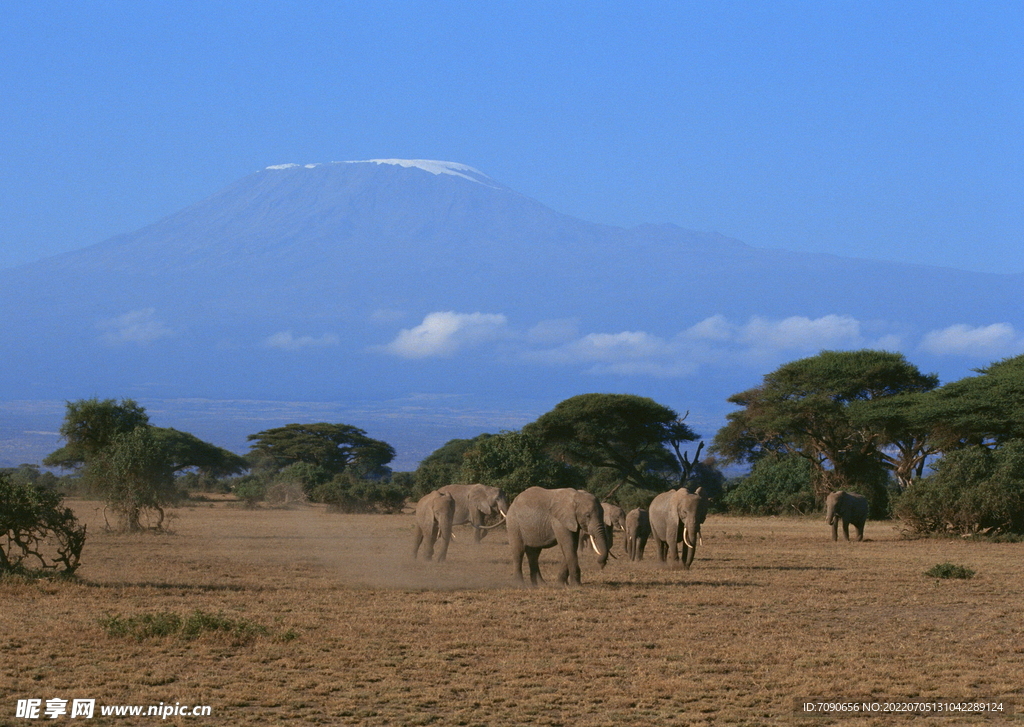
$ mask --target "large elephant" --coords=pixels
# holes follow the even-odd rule
[[[651,531],[648,510],[636,508],[625,515],[625,548],[630,561],[642,560],[647,541]]]
[[[581,581],[577,549],[581,533],[587,534],[598,556],[598,564],[603,568],[608,558],[608,547],[603,520],[603,511],[596,497],[589,492],[569,488],[553,489],[530,487],[516,497],[508,508],[506,523],[516,580],[523,584],[522,560],[525,553],[529,564],[531,585],[543,582],[539,568],[539,558],[541,550],[559,545],[564,560],[557,580],[563,584],[579,585]]]
[[[445,560],[452,534],[452,526],[456,503],[450,494],[433,491],[422,498],[416,505],[413,553],[413,558],[416,558],[421,544],[425,539],[423,555],[427,561],[432,559],[435,543],[439,539],[440,543],[437,560],[441,562]]]
[[[826,500],[826,520],[832,529],[832,540],[837,542],[839,521],[842,520],[843,531],[846,540],[850,541],[849,530],[849,525],[853,525],[856,529],[857,541],[863,541],[863,531],[869,510],[868,501],[863,495],[842,491],[838,491],[829,494]]]
[[[692,493],[683,488],[658,494],[649,506],[649,517],[651,532],[657,544],[659,559],[672,567],[681,562],[677,546],[682,542],[682,568],[689,569],[692,563],[697,545],[700,540],[700,528],[706,517],[709,501],[701,487]],[[670,553],[672,561],[667,561]]]
[[[485,518],[499,515],[504,517],[508,510],[509,504],[504,494],[499,488],[477,484],[453,484],[442,487],[437,491],[453,496],[456,506],[453,525],[470,524],[475,528],[475,539],[478,543],[486,534],[488,530],[484,526]]]

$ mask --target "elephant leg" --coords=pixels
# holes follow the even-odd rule
[[[424,549],[424,556],[426,560],[433,560],[434,544],[437,538],[437,525],[435,521],[431,525],[430,531],[425,540]]]
[[[682,566],[685,570],[689,570],[695,555],[695,547],[688,547],[684,541],[681,551],[681,558]]]
[[[438,553],[437,562],[445,562],[450,540],[450,528],[446,528],[442,527],[439,536],[439,541],[440,543]]]
[[[520,584],[524,584],[522,562],[525,551],[523,544],[518,532],[513,529],[509,529],[509,541],[512,552],[513,568],[513,579]]]
[[[838,524],[839,526],[838,519],[832,523],[832,539],[835,543],[838,539]]]
[[[536,586],[544,582],[540,572],[539,563],[539,557],[541,552],[541,548],[526,547],[525,551],[529,566],[531,585]]]
[[[567,541],[559,542],[563,556],[563,563],[559,573],[558,582],[564,585],[580,585],[581,581],[581,576],[579,564],[578,551],[579,546],[584,537],[580,532],[571,532],[568,537]]]
[[[679,542],[682,538],[681,532],[675,534],[675,538],[671,539],[668,544],[669,554],[670,557],[669,566],[674,568],[679,561]]]
[[[846,542],[850,540],[849,533],[849,521],[843,520],[843,531]]]
[[[420,544],[423,543],[423,531],[418,524],[416,530],[413,534],[413,559],[415,560],[417,555],[420,551]]]
[[[661,541],[660,539],[656,539],[659,561],[663,563],[667,562],[668,549],[668,545],[667,541]]]
[[[864,523],[857,524],[859,523],[854,523],[854,527],[856,532],[856,540],[859,542],[863,540],[863,533]]]
[[[644,553],[648,538],[646,537],[640,537],[634,547],[635,555],[635,560],[642,561]]]

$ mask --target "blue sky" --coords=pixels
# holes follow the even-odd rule
[[[754,245],[934,264],[990,272],[1022,272],[1024,211],[1024,5],[1019,2],[442,2],[83,2],[4,3],[0,13],[0,264],[7,267],[97,242],[168,215],[267,165],[372,158],[424,158],[464,162],[563,213],[619,226],[661,221],[732,236]]]

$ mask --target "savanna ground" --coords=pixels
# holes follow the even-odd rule
[[[170,717],[166,724],[553,725],[978,724],[1024,720],[1021,716],[810,716],[794,711],[799,701],[1024,701],[1024,544],[900,539],[890,523],[869,522],[863,543],[832,543],[823,519],[709,517],[692,571],[659,569],[651,551],[642,563],[626,562],[618,539],[607,567],[599,572],[592,553],[583,557],[583,588],[514,589],[505,533],[496,529],[478,547],[461,527],[445,564],[410,560],[412,515],[338,515],[313,507],[247,511],[222,502],[175,510],[169,534],[122,535],[104,532],[98,502],[70,502],[90,527],[79,576],[75,582],[0,580],[0,724],[32,724],[14,717],[18,698],[95,698],[98,704],[210,704],[212,718]],[[268,633],[242,643],[214,632],[189,641],[179,636],[136,638],[108,634],[100,619],[172,612],[184,615],[197,610],[263,624]],[[923,571],[946,560],[976,570],[972,580],[934,580]],[[159,717],[100,717],[98,706],[92,724],[153,724]],[[554,581],[555,551],[547,551],[541,569]]]

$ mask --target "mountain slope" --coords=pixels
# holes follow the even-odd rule
[[[211,197],[133,233],[67,254],[0,272],[0,351],[7,373],[0,381],[0,400],[116,396],[379,401],[426,394],[529,409],[589,390],[622,390],[654,396],[672,406],[721,414],[726,396],[751,385],[779,362],[827,348],[878,346],[902,349],[923,368],[954,376],[1021,349],[1021,278],[756,248],[714,233],[697,233],[669,225],[642,225],[628,230],[564,216],[466,166],[444,162],[379,160],[369,162],[274,166],[239,180]]]

